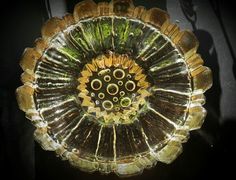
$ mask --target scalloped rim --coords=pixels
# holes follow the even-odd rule
[[[36,39],[34,48],[26,48],[20,61],[20,65],[24,72],[21,76],[21,80],[24,85],[16,89],[17,99],[20,109],[26,113],[26,117],[32,121],[36,128],[34,135],[36,140],[41,144],[42,148],[46,150],[55,151],[63,159],[67,159],[73,165],[83,170],[92,172],[97,170],[103,173],[108,173],[113,172],[120,176],[130,176],[142,173],[143,169],[152,167],[159,161],[166,163],[172,163],[182,151],[182,143],[186,142],[189,136],[189,131],[200,128],[206,116],[206,110],[201,106],[205,103],[204,92],[211,87],[212,83],[211,70],[207,67],[203,66],[203,61],[198,53],[196,53],[199,44],[194,34],[189,31],[180,31],[180,29],[177,25],[170,22],[169,15],[163,10],[156,8],[152,8],[148,10],[141,6],[135,7],[133,4],[132,0],[114,0],[109,3],[103,2],[97,4],[90,0],[86,0],[79,3],[75,6],[73,15],[67,14],[61,19],[56,17],[49,19],[42,28],[42,38]],[[138,19],[155,27],[169,38],[179,50],[184,58],[189,69],[189,73],[191,77],[193,94],[191,96],[191,101],[187,118],[185,124],[177,129],[169,139],[168,143],[160,150],[156,152],[154,149],[144,155],[139,157],[134,161],[130,163],[124,163],[117,161],[116,164],[101,162],[91,162],[87,160],[79,158],[75,153],[67,151],[63,146],[53,141],[47,133],[47,124],[41,117],[35,107],[33,95],[34,91],[34,87],[33,83],[34,79],[34,70],[37,62],[47,48],[52,38],[58,33],[75,24],[83,19],[101,16],[113,16],[111,15],[129,17]],[[118,3],[126,3],[128,8],[124,11],[117,10]],[[83,11],[79,10],[83,7]]]

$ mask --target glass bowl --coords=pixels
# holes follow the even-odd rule
[[[67,14],[62,19],[54,17],[46,22],[42,29],[42,38],[37,39],[33,48],[25,48],[20,64],[24,72],[21,77],[23,85],[16,90],[19,107],[26,113],[26,117],[31,120],[36,128],[34,134],[35,138],[45,150],[54,151],[63,159],[68,160],[74,166],[88,172],[99,171],[105,174],[113,172],[120,176],[129,176],[140,174],[144,168],[151,168],[159,161],[170,164],[182,151],[182,143],[186,142],[189,136],[189,131],[200,128],[206,115],[206,110],[201,106],[206,102],[203,93],[212,86],[211,70],[204,66],[200,55],[196,53],[199,43],[191,31],[181,31],[177,25],[170,22],[169,15],[163,10],[156,8],[152,8],[148,10],[141,6],[135,7],[131,0],[116,0],[109,2],[102,2],[97,4],[90,0],[86,0],[77,4],[74,9],[73,15]]]

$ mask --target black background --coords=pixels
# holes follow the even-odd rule
[[[15,97],[15,89],[21,85],[20,80],[20,75],[22,72],[18,64],[22,53],[25,47],[32,47],[35,39],[40,36],[40,29],[42,25],[49,17],[44,0],[34,0],[30,1],[8,1],[1,4],[1,43],[0,66],[0,171],[1,177],[7,176],[0,179],[21,179],[25,180],[52,179],[67,179],[71,180],[80,179],[119,179],[114,175],[103,176],[98,173],[89,174],[80,171],[70,166],[67,161],[62,161],[52,152],[45,152],[33,139],[33,133],[34,129],[30,122],[26,119],[23,112],[18,109],[17,103]],[[234,145],[236,141],[235,139],[236,125],[236,112],[222,119],[220,112],[220,98],[222,94],[222,90],[219,78],[219,72],[221,68],[217,62],[217,54],[221,53],[214,48],[210,51],[209,47],[214,46],[212,37],[207,28],[203,29],[198,29],[197,25],[192,22],[193,31],[199,39],[201,45],[199,51],[205,61],[205,64],[211,68],[213,72],[214,86],[206,93],[207,101],[205,107],[208,111],[207,117],[201,130],[191,132],[191,137],[188,142],[183,145],[184,152],[170,165],[159,163],[153,168],[149,170],[145,170],[141,176],[133,177],[127,179],[143,179],[147,178],[154,179],[213,179],[215,176],[227,178],[232,175],[234,176],[234,166],[236,149]],[[221,26],[216,30],[223,34],[226,42],[228,42],[225,47],[230,50],[229,58],[233,59],[233,67],[228,71],[233,71],[235,76],[235,59],[232,42],[235,38],[235,34],[227,34],[227,28],[222,21],[221,13],[227,10],[227,15],[223,19],[233,19],[236,14],[233,4],[228,1],[224,3],[215,1],[209,1],[210,6],[209,11],[215,13],[215,17]],[[185,21],[191,23],[189,17],[194,15],[194,8],[192,9],[193,2],[190,0],[179,0],[179,4],[186,16]],[[144,5],[148,8],[155,6],[167,10],[166,0],[149,1],[138,1],[138,4]],[[72,12],[74,5],[79,1],[71,0],[67,0],[66,5],[69,12]],[[236,24],[233,20],[227,25],[236,30]],[[231,100],[223,105],[230,106]],[[209,21],[207,12],[205,21]],[[236,92],[232,97],[232,101],[235,99]]]

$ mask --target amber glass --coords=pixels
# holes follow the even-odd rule
[[[26,113],[26,117],[31,120],[35,127],[35,138],[45,150],[55,151],[62,159],[66,159],[74,166],[88,172],[99,171],[106,174],[112,172],[120,176],[129,176],[141,173],[144,168],[151,168],[159,161],[170,164],[182,151],[182,143],[186,142],[189,136],[189,131],[200,128],[206,115],[206,110],[201,106],[206,102],[203,93],[212,86],[210,68],[203,66],[203,61],[197,51],[199,43],[191,31],[181,31],[177,25],[170,22],[169,15],[163,10],[156,8],[147,10],[142,6],[134,7],[132,0],[117,0],[95,4],[92,0],[87,0],[76,4],[73,15],[67,14],[61,19],[55,17],[47,21],[42,28],[42,38],[37,39],[33,48],[27,48],[23,54],[20,64],[24,72],[21,77],[23,85],[16,90],[20,109]]]

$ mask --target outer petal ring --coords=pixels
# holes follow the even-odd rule
[[[108,173],[113,172],[120,176],[129,176],[141,173],[144,168],[149,168],[155,165],[157,161],[171,163],[182,151],[182,143],[186,142],[189,136],[189,131],[200,128],[206,115],[206,110],[201,106],[206,102],[203,93],[212,86],[211,70],[207,67],[203,66],[203,61],[197,51],[199,43],[191,31],[181,31],[177,25],[170,22],[168,13],[157,8],[153,8],[148,10],[141,6],[135,7],[131,0],[114,0],[109,3],[104,2],[96,4],[91,0],[85,0],[75,6],[73,15],[67,14],[62,19],[54,18],[48,20],[42,28],[42,38],[37,39],[33,48],[27,48],[23,54],[20,64],[24,72],[21,77],[23,85],[16,90],[18,103],[21,110],[26,113],[26,117],[32,121],[36,128],[34,135],[36,139],[45,150],[55,151],[61,157],[68,160],[73,165],[85,171],[92,172],[97,170],[103,173]],[[186,65],[188,77],[191,84],[190,91],[188,93],[187,109],[185,110],[184,121],[171,121],[160,113],[152,106],[147,107],[153,112],[148,114],[148,117],[152,119],[152,113],[158,113],[158,116],[167,122],[167,124],[175,129],[169,133],[159,145],[153,146],[149,143],[151,138],[146,135],[142,126],[137,125],[140,129],[140,133],[149,150],[142,153],[135,154],[134,156],[125,156],[125,158],[118,158],[118,151],[113,153],[112,159],[106,160],[98,157],[99,151],[97,147],[95,151],[95,159],[84,158],[79,150],[75,148],[69,150],[68,144],[53,138],[50,134],[49,122],[44,120],[43,113],[44,109],[39,107],[35,99],[38,89],[38,76],[36,68],[43,61],[43,57],[59,34],[64,32],[84,20],[102,17],[104,16],[117,17],[124,17],[137,20],[157,29],[176,49]],[[113,135],[113,149],[120,145],[115,142],[119,137],[117,132],[118,126],[112,125],[109,133]],[[102,124],[99,131],[97,132],[99,136],[97,146],[101,141],[105,129]],[[146,77],[140,75],[137,78],[143,86],[147,86],[142,79]],[[154,73],[158,70],[154,65],[149,67]],[[78,80],[87,84],[87,79],[82,77]],[[89,99],[83,102],[88,106],[92,105]],[[172,111],[166,105],[164,111],[171,113]],[[77,101],[75,97],[71,97],[67,102]],[[71,135],[76,128],[78,124],[66,135]],[[153,91],[164,91],[159,86]],[[84,75],[90,76],[91,71],[86,71]],[[168,93],[176,93],[173,89],[169,89]],[[144,51],[140,56],[145,57],[150,57],[142,55],[148,52]],[[79,64],[81,59],[73,59]],[[88,93],[84,87],[83,93]],[[80,119],[86,119],[85,114]],[[129,127],[125,127],[127,133]],[[143,58],[144,63],[147,59]],[[91,70],[92,66],[87,67]],[[136,121],[133,123],[136,127]],[[96,71],[96,68],[92,70]],[[67,78],[66,76],[63,81]]]

